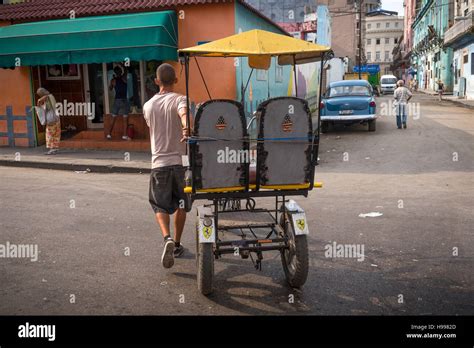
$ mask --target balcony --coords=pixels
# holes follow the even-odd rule
[[[474,12],[470,12],[465,18],[457,22],[450,28],[445,32],[444,37],[444,44],[451,47],[455,48],[459,48],[465,43],[472,39],[474,30]]]

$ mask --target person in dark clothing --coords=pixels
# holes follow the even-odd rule
[[[107,135],[107,139],[112,139],[112,131],[114,127],[117,116],[122,115],[123,117],[123,133],[122,140],[130,140],[127,134],[128,122],[128,116],[130,112],[130,104],[127,97],[127,70],[123,71],[118,65],[114,69],[114,76],[110,83],[109,88],[111,90],[115,90],[115,98],[114,103],[112,109],[112,121],[108,130]]]
[[[442,98],[444,90],[444,84],[440,78],[437,82],[437,89],[438,93],[439,101],[442,101]]]

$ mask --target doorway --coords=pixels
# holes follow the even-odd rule
[[[105,103],[104,98],[104,94],[103,73],[102,64],[93,63],[93,64],[83,64],[84,76],[84,83],[85,99],[87,103],[91,103],[92,109],[94,112],[94,118],[88,118],[87,123],[88,129],[104,129],[104,107]]]

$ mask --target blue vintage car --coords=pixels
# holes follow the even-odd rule
[[[366,80],[345,80],[331,83],[329,87],[322,99],[320,107],[321,109],[321,131],[324,133],[328,131],[330,124],[340,123],[347,124],[352,124],[357,123],[368,124],[368,131],[376,131],[376,106],[374,92],[372,86]]]

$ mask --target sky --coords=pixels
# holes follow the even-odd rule
[[[403,4],[403,0],[382,0],[382,9],[394,11],[397,11],[399,16],[403,16],[404,14]]]

